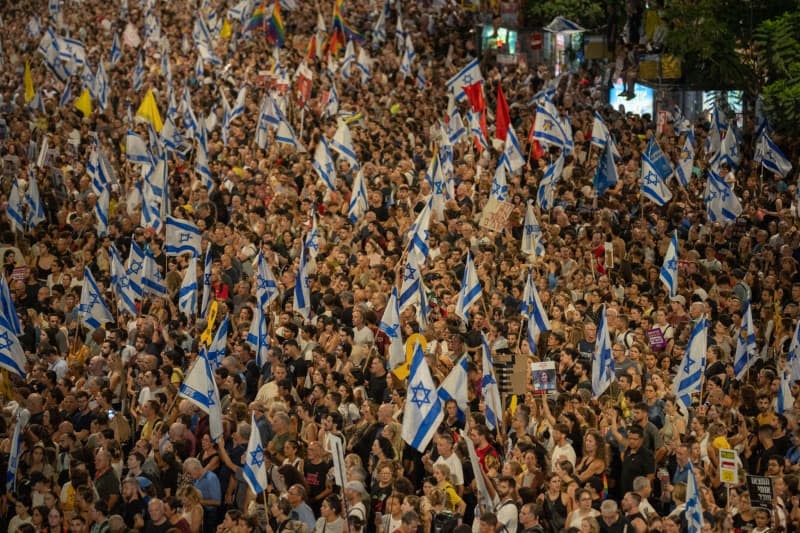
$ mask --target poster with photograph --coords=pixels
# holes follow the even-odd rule
[[[534,391],[538,393],[547,393],[556,390],[557,384],[557,375],[554,361],[548,361],[544,362],[537,362],[531,363],[532,381],[533,381]]]

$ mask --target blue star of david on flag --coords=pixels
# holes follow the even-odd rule
[[[255,467],[260,467],[264,462],[264,451],[261,445],[258,445],[255,450],[250,452],[250,464]]]
[[[416,408],[421,408],[425,405],[431,403],[430,397],[431,389],[425,387],[421,380],[418,384],[410,388],[413,394],[410,401],[418,407]]]

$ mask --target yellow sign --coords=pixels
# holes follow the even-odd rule
[[[737,452],[732,449],[719,449],[719,462],[720,482],[735,485],[739,484],[738,473],[738,463]]]
[[[206,330],[202,333],[201,338],[201,342],[207,346],[211,345],[213,337],[213,329],[217,314],[218,310],[218,305],[216,300],[213,300],[210,305],[209,311],[207,316],[208,324]]]

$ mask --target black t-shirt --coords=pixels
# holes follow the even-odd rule
[[[291,375],[293,384],[294,386],[296,383],[298,378],[305,378],[308,372],[308,362],[301,357],[297,358],[298,359],[289,358],[286,364],[287,371]]]
[[[326,477],[328,472],[332,466],[330,462],[325,461],[315,464],[310,461],[306,461],[304,465],[304,474],[306,483],[308,490],[308,495],[307,502],[314,512],[315,516],[319,516],[320,511],[321,501],[314,501],[316,497],[325,490],[326,482]]]
[[[639,476],[646,476],[655,472],[655,462],[653,453],[644,446],[641,446],[635,453],[628,450],[622,460],[622,467],[620,473],[620,495],[633,490],[633,479]]]
[[[163,523],[159,525],[155,525],[151,520],[147,520],[144,530],[150,533],[165,533],[173,527],[166,518]]]
[[[129,502],[125,502],[121,514],[125,522],[129,527],[133,527],[137,515],[144,517],[146,509],[146,503],[143,498],[138,498]]]

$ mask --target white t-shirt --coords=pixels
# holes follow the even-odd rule
[[[570,443],[567,442],[563,445],[554,445],[553,450],[551,454],[551,464],[555,463],[560,458],[566,459],[574,468],[576,461],[576,455],[574,449]]]
[[[439,464],[443,464],[447,465],[450,471],[452,479],[452,483],[457,486],[463,485],[464,483],[462,463],[455,453],[451,453],[450,457],[446,459],[440,455],[435,462],[434,465]]]

